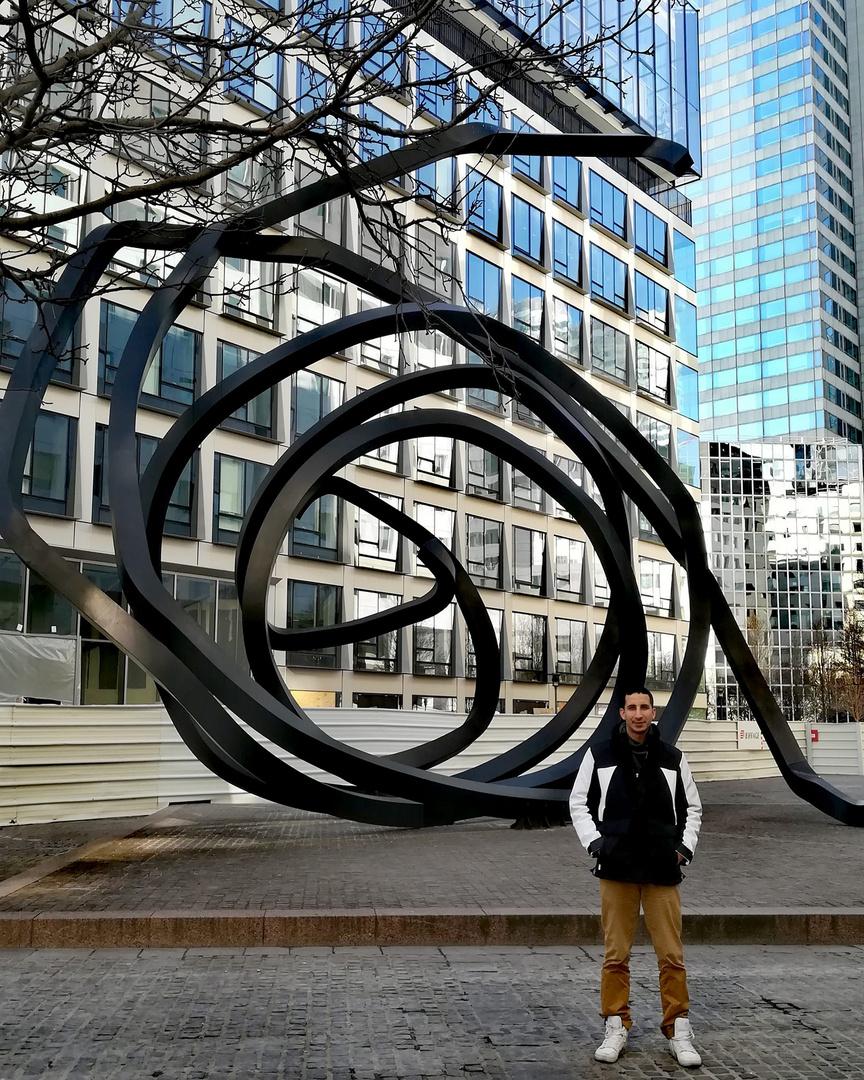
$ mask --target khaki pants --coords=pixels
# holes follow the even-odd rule
[[[668,1037],[672,1037],[675,1019],[688,1015],[689,1001],[681,940],[682,921],[679,886],[644,885],[600,879],[602,923],[605,942],[605,953],[601,979],[601,1012],[603,1017],[619,1015],[627,1029],[631,1026],[629,999],[630,979],[629,960],[641,904],[658,961],[660,990],[663,1008],[662,1031]]]

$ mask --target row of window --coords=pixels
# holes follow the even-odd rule
[[[468,443],[463,458],[457,458],[453,440],[430,435],[416,440],[416,479],[452,489],[463,486],[467,494],[500,502],[506,499],[519,508],[568,517],[535,481],[488,450]],[[37,419],[33,444],[26,460],[22,490],[25,507],[28,511],[70,517],[73,502],[78,420],[62,414],[42,412]],[[219,543],[236,543],[245,513],[257,488],[270,469],[266,465],[217,452],[214,459],[213,541]],[[292,553],[339,561],[341,500],[325,495],[313,503],[294,523]],[[197,531],[198,457],[197,451],[181,474],[170,501],[165,530],[172,535],[194,537]],[[107,428],[97,424],[95,440],[92,517],[93,523],[110,523],[109,473]],[[698,436],[679,430],[677,434],[677,466],[682,480],[698,487]],[[637,413],[637,427],[666,461],[672,464],[671,426],[647,414]],[[365,463],[396,469],[400,462],[400,444],[387,445],[362,459]],[[158,444],[156,437],[137,435],[139,475],[143,473]],[[581,486],[583,479],[581,462],[556,455],[555,464]],[[311,408],[302,413],[304,423],[313,423],[318,416]],[[358,511],[362,523],[370,516]]]
[[[687,352],[698,356],[696,307],[681,296],[670,297],[670,291],[638,270],[634,271],[632,284],[627,263],[597,245],[590,244],[590,296],[626,315],[634,315],[639,321],[674,341]],[[502,318],[504,296],[502,289],[503,271],[499,266],[472,252],[466,254],[466,296],[470,304],[483,314],[496,318]],[[546,291],[514,274],[511,278],[510,299],[513,325],[536,340],[545,342]],[[578,309],[555,297],[553,326],[556,345],[565,336],[558,330],[562,324],[575,325]]]
[[[547,642],[547,616],[512,612],[512,680],[518,682],[545,682],[554,671],[562,683],[578,683],[588,660],[587,625],[584,621],[556,618],[554,643]],[[457,677],[463,673],[457,668],[455,608],[451,606],[432,618],[413,624],[411,672],[418,676]],[[294,581],[288,583],[288,624],[291,629],[306,630],[338,623],[342,616],[342,590],[338,586]],[[405,671],[402,634],[396,630],[354,644],[350,664],[354,671],[394,674]],[[649,631],[649,687],[670,688],[674,680],[675,635]],[[344,664],[337,648],[287,652],[286,666],[338,669]],[[357,589],[354,594],[355,618],[367,617],[397,607],[401,600],[400,596]],[[470,634],[465,632],[464,678],[476,678],[477,660]],[[487,609],[500,645],[504,612],[499,609]],[[550,672],[550,650],[554,657]],[[595,627],[599,637],[602,626]]]
[[[467,226],[471,231],[502,245],[508,238],[514,253],[541,268],[553,266],[555,274],[574,284],[582,284],[578,268],[581,257],[581,235],[560,221],[552,221],[550,245],[545,212],[520,196],[511,194],[509,233],[506,225],[505,202],[502,186],[479,170],[469,170],[466,177]],[[689,288],[695,289],[695,246],[692,239],[673,229],[671,246],[667,223],[638,202],[633,202],[633,221],[628,223],[626,193],[599,174],[589,169],[588,214],[590,221],[622,240],[632,243],[636,250],[663,266],[669,266],[671,257],[676,279]],[[580,161],[562,158],[553,160],[552,197],[581,211],[583,204]]]
[[[158,699],[153,681],[47,584],[11,553],[0,552],[0,631],[81,637],[80,679],[82,704],[153,703]],[[544,682],[553,671],[563,683],[578,683],[588,661],[586,622],[556,617],[554,643],[547,642],[547,616],[516,612],[512,616],[512,680]],[[240,611],[234,583],[196,576],[165,574],[162,581],[182,611],[204,629],[233,661],[245,668]],[[452,606],[433,617],[416,624],[413,630],[412,672],[417,675],[476,677],[476,657],[470,635],[466,635],[461,671],[457,671],[455,653],[455,610]],[[287,625],[294,630],[333,625],[343,617],[341,587],[291,580],[287,596]],[[402,634],[395,631],[353,645],[350,665],[355,671],[402,672]],[[649,636],[652,687],[671,687],[675,649],[674,634],[651,632]],[[117,603],[124,604],[117,569],[109,565],[73,563],[78,570]],[[287,666],[335,669],[342,665],[337,648],[287,652]],[[642,595],[648,607],[652,599],[665,605],[665,590],[672,591],[662,564],[641,568]],[[362,618],[397,606],[401,597],[357,589],[354,594],[355,618]],[[503,610],[488,609],[500,644],[502,636]],[[603,627],[595,626],[597,638]],[[554,658],[549,672],[550,651]]]

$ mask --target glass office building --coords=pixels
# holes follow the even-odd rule
[[[812,656],[821,644],[836,641],[848,607],[861,607],[864,600],[864,557],[861,520],[862,463],[860,447],[839,439],[829,443],[730,444],[718,441],[702,442],[703,516],[710,563],[756,660],[789,719],[805,719],[814,706]],[[749,711],[721,650],[712,645],[707,660],[710,714],[718,719],[738,721],[749,717]]]
[[[862,442],[862,407],[859,351],[846,12],[843,0],[797,3],[793,0],[743,0],[737,3],[708,0],[700,18],[704,165],[702,181],[690,188],[698,250],[700,415],[702,438],[732,443],[793,438],[805,442],[838,437],[854,443]]]

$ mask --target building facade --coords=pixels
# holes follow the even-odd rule
[[[638,162],[474,156],[421,169],[392,193],[402,201],[411,247],[392,256],[415,281],[522,329],[592,381],[638,426],[699,497],[695,259],[689,200],[666,177]],[[455,551],[481,592],[498,633],[502,656],[502,711],[549,711],[565,701],[585,670],[605,618],[609,587],[581,528],[524,475],[490,453],[452,439],[429,437],[390,444],[346,467],[343,475],[409,513]],[[163,541],[164,583],[173,597],[242,666],[244,662],[233,555],[245,512],[261,479],[292,441],[345,401],[403,372],[466,361],[464,347],[431,330],[377,339],[315,364],[239,410],[202,444],[175,489]],[[106,430],[116,366],[151,287],[165,274],[164,258],[123,251],[116,261],[116,287],[87,303],[73,353],[59,365],[28,461],[23,500],[36,530],[113,599],[122,600],[112,549]],[[332,274],[301,268],[278,279],[254,261],[224,259],[214,288],[185,310],[149,368],[138,411],[139,465],[143,471],[159,440],[196,396],[277,343],[378,303]],[[412,546],[372,515],[327,495],[291,524],[273,570],[269,615],[276,626],[312,627],[379,612],[427,592],[430,582]],[[14,661],[1,666],[0,700],[71,701],[85,705],[147,704],[158,700],[153,680],[7,551],[0,550],[0,648]],[[476,658],[460,614],[451,607],[434,619],[351,646],[279,656],[286,684],[301,705],[466,711],[472,699]],[[641,60],[625,94],[614,88],[630,62],[626,47],[604,57],[604,79],[558,106],[554,128],[533,87],[503,87],[486,118],[516,130],[645,130],[699,147],[695,10],[666,4],[637,30],[654,58]],[[633,557],[649,619],[650,683],[661,695],[671,689],[686,633],[686,582],[645,522],[633,513]],[[498,391],[472,390],[437,396],[427,404],[481,415],[513,431],[591,491],[581,463],[519,402]],[[354,202],[345,198],[287,223],[281,232],[327,239],[381,261]],[[35,317],[34,306],[10,289],[2,299],[1,395]],[[452,115],[454,96],[391,94],[384,87],[375,108],[398,125],[419,114],[430,127]],[[446,82],[471,46],[470,35],[450,33],[446,47],[430,35],[412,61]],[[240,205],[259,187],[260,162],[235,169],[214,187],[211,197],[223,206]],[[227,108],[251,116],[268,83],[235,86],[226,75]],[[55,197],[72,200],[95,179],[56,162]],[[267,75],[303,89],[309,77],[300,65],[284,64]],[[277,184],[303,183],[310,173],[301,160]],[[53,650],[59,682],[45,681],[44,658]],[[150,204],[126,207],[130,218],[157,213]],[[594,4],[574,5],[586,30]],[[453,88],[470,97],[473,82],[460,75]],[[74,246],[79,234],[72,227],[56,241]]]
[[[859,73],[849,47],[857,13],[841,0],[817,0],[813,3],[709,0],[702,8],[700,24],[704,134],[703,179],[691,189],[697,240],[699,302],[701,431],[706,439],[742,444],[765,440],[812,442],[836,438],[862,443],[862,414],[854,214],[856,161],[860,175]]]
[[[864,606],[864,549],[861,520],[862,466],[861,447],[842,440],[818,443],[734,444],[704,440],[702,444],[703,494],[702,511],[711,566],[758,663],[788,720],[821,719],[816,663],[822,649],[836,642],[849,609]],[[707,667],[709,712],[714,718],[738,721],[749,718],[750,712],[722,652],[715,644],[709,651]]]

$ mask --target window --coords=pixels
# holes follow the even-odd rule
[[[373,638],[357,642],[354,646],[354,670],[387,673],[395,673],[398,669],[398,632],[394,630]],[[397,595],[380,593],[362,590],[355,590],[356,619],[363,619],[383,612],[397,606],[400,599]]]
[[[555,590],[557,599],[579,602],[584,601],[584,585],[583,576],[585,556],[585,542],[566,537],[555,536]]]
[[[668,334],[668,291],[657,282],[636,270],[635,275],[635,304],[636,316],[663,334]]]
[[[346,38],[346,0],[325,0],[321,3],[302,8],[298,11],[300,27],[329,45],[344,46]],[[281,10],[281,0],[263,0],[277,10]]]
[[[683,416],[698,422],[699,413],[698,372],[692,368],[679,362],[676,366],[676,387],[677,409]]]
[[[514,682],[545,682],[547,677],[546,668],[546,620],[545,616],[514,612],[513,616],[514,638]]]
[[[30,571],[27,576],[27,615],[25,632],[31,634],[56,634],[66,636],[76,634],[77,616],[74,608],[35,572]],[[77,569],[78,564],[74,562],[73,567]]]
[[[636,250],[643,253],[663,265],[667,265],[667,227],[664,221],[637,202],[634,206],[634,237]]]
[[[71,515],[77,432],[77,419],[56,413],[40,412],[36,421],[33,438],[25,463],[22,485],[23,506],[26,511],[63,516]]]
[[[571,362],[581,364],[583,359],[582,350],[582,322],[583,314],[580,309],[556,297],[553,306],[554,315],[553,330],[555,352],[562,358]]]
[[[442,543],[449,551],[452,547],[455,516],[453,511],[427,504],[414,503],[414,517],[417,523],[426,529]],[[430,573],[418,559],[417,573],[427,577]]]
[[[201,336],[198,332],[172,326],[165,335],[162,345],[148,368],[142,388],[140,403],[174,412],[192,403],[196,394],[201,352]],[[101,306],[98,392],[103,395],[110,394],[122,355],[138,319],[137,312],[103,300]]]
[[[281,154],[275,147],[240,162],[229,168],[225,175],[225,193],[230,200],[248,205],[271,199],[280,194],[283,171]],[[242,148],[242,141],[228,139],[229,153],[238,153]]]
[[[669,404],[669,375],[670,357],[649,346],[643,342],[637,341],[636,348],[637,384],[640,391],[651,396],[664,403]]]
[[[545,295],[543,290],[533,285],[521,278],[514,275],[511,279],[513,319],[514,328],[526,334],[538,342],[542,340],[543,319]]]
[[[418,198],[427,200],[447,210],[453,210],[455,201],[455,161],[452,157],[441,160],[430,162],[420,167],[415,173],[416,185],[416,193]]]
[[[197,450],[182,471],[170,499],[165,519],[164,534],[189,537],[194,535],[195,517],[195,501],[197,489],[198,455]],[[107,427],[98,424],[95,431],[92,521],[96,523],[110,524],[111,518],[109,492],[108,437]],[[142,476],[159,443],[159,439],[138,434],[137,441],[138,476]]]
[[[394,222],[393,211],[385,205],[365,204],[360,207],[359,238],[359,251],[361,255],[387,270],[396,271],[401,264],[402,254],[401,236]]]
[[[417,233],[416,264],[416,276],[418,284],[441,297],[447,299],[452,299],[454,281],[453,272],[453,246],[442,234],[439,230],[418,224]]]
[[[513,533],[514,542],[513,559],[513,568],[514,591],[539,595],[545,591],[545,559],[546,537],[545,533],[535,530],[514,526]]]
[[[26,570],[24,565],[17,556],[8,552],[0,551],[0,631],[17,631],[23,629],[24,615],[24,594]]]
[[[301,556],[335,562],[339,557],[339,532],[341,501],[332,495],[325,495],[316,500],[301,514],[296,517],[291,527],[291,537],[290,552],[293,557]]]
[[[611,593],[607,575],[597,554],[595,552],[593,563],[593,574],[594,606],[608,607]]]
[[[580,194],[581,172],[581,162],[575,158],[565,158],[555,157],[553,161],[553,197],[577,209],[581,207]]]
[[[583,488],[583,467],[582,462],[557,455],[555,454],[554,461],[555,466],[564,472],[571,482],[580,488]],[[569,512],[565,511],[565,509],[555,501],[554,506],[554,513],[556,517],[571,520],[575,520]]]
[[[400,335],[393,333],[384,333],[362,342],[360,348],[360,360],[363,365],[374,368],[386,374],[394,375],[399,373],[400,367]],[[369,294],[360,291],[358,298],[360,311],[375,310],[387,306]]]
[[[514,195],[512,199],[512,247],[513,253],[536,264],[540,265],[543,255],[544,216],[543,212],[526,201]]]
[[[381,129],[402,130],[402,124],[380,109],[367,103],[362,103],[359,110],[361,123],[359,133],[358,154],[362,161],[368,160],[399,149],[403,144],[403,139],[400,135],[385,134]]]
[[[389,694],[356,692],[351,695],[353,708],[386,709],[398,710],[402,708],[402,694]]]
[[[501,588],[503,584],[503,567],[501,547],[502,523],[493,520],[467,515],[467,569],[473,581],[479,586],[489,588]]]
[[[452,338],[437,330],[420,331],[416,335],[416,368],[421,369],[428,369],[440,366],[448,366],[454,362],[454,343]]]
[[[513,173],[525,177],[538,185],[542,185],[543,175],[543,158],[539,156],[515,154],[511,159],[511,168]],[[537,129],[514,115],[510,121],[513,132],[537,133]]]
[[[250,316],[254,321],[270,326],[275,322],[275,286],[272,276],[273,270],[270,265],[253,260],[226,256],[223,260],[223,312],[243,317]]]
[[[159,37],[154,35],[150,40],[163,51],[189,66],[200,70],[206,59],[201,55],[202,47],[185,43],[196,38],[207,38],[211,33],[211,4],[206,0],[159,0],[159,3],[146,8],[141,23],[149,27],[167,27],[178,33],[171,37]],[[117,19],[127,19],[135,7],[132,0],[116,0],[112,6]],[[270,6],[276,6],[275,0],[263,0]]]
[[[217,453],[215,459],[214,515],[213,543],[237,544],[245,515],[256,489],[269,471],[269,466]]]
[[[556,623],[556,655],[555,670],[561,682],[569,685],[578,684],[580,678],[584,673],[586,626],[585,622],[557,618]]]
[[[501,290],[501,268],[469,251],[466,256],[466,292],[469,305],[482,313],[496,318],[500,318]]]
[[[9,369],[14,367],[33,328],[39,317],[39,309],[36,301],[28,297],[25,293],[14,281],[7,279],[0,284],[0,367]],[[59,358],[52,376],[53,381],[68,383],[73,381],[74,368],[72,350]]]
[[[679,478],[685,483],[696,488],[700,487],[700,473],[699,440],[698,436],[679,429],[677,433],[677,461]]]
[[[512,475],[513,505],[527,509],[541,512],[543,508],[543,490],[540,485],[519,469],[514,466]]]
[[[627,268],[626,263],[592,243],[591,248],[591,297],[604,300],[608,303],[626,311],[627,301]]]
[[[448,438],[436,436],[425,436],[418,439],[416,445],[417,479],[442,486],[452,486],[454,478],[453,473],[454,463],[453,440]]]
[[[287,629],[303,630],[336,625],[341,620],[341,588],[334,585],[295,581],[288,581]],[[337,668],[337,647],[315,649],[287,650],[285,663],[290,667]]]
[[[555,220],[553,228],[554,273],[556,277],[564,279],[573,285],[580,285],[582,280],[581,265],[582,239],[580,234]]]
[[[403,35],[399,34],[383,45],[364,62],[362,68],[363,74],[391,86],[397,86],[404,81],[405,67],[405,40]],[[368,14],[361,17],[361,46],[365,51],[375,42],[382,39],[388,32],[388,23],[380,16]]]
[[[693,355],[698,355],[696,307],[678,295],[674,297],[675,312],[675,334],[677,343],[687,352]]]
[[[644,436],[666,462],[670,464],[670,447],[671,429],[670,425],[654,417],[637,411],[637,428],[640,434]]]
[[[467,482],[466,489],[468,494],[495,499],[500,501],[502,497],[502,463],[498,456],[480,447],[469,444],[467,448]]]
[[[334,95],[333,81],[328,75],[303,62],[297,62],[297,96],[291,107],[298,115],[312,113],[326,106]],[[313,129],[320,133],[328,127],[334,127],[341,123],[341,119],[325,112],[313,125]]]
[[[299,233],[317,236],[341,244],[343,240],[344,199],[331,199],[317,206],[300,212],[295,219]],[[304,165],[298,163],[296,170],[297,187],[309,186],[323,178],[321,174]]]
[[[601,226],[621,238],[625,238],[625,219],[626,197],[624,192],[592,170],[589,174],[590,221]]]
[[[399,532],[380,519],[373,513],[358,507],[356,525],[357,565],[371,568],[395,571],[397,567],[399,548]],[[383,502],[401,511],[403,498],[384,494],[376,493]]]
[[[223,422],[223,427],[233,427],[245,432],[271,438],[273,432],[273,392],[270,388],[242,406]],[[260,353],[223,341],[217,341],[217,377],[220,382],[259,357]]]
[[[277,110],[281,101],[281,86],[282,58],[277,46],[261,38],[259,33],[248,28],[230,16],[225,22],[225,35],[228,45],[225,55],[223,71],[226,91],[233,93],[269,111]]]
[[[448,677],[452,674],[452,663],[454,608],[452,604],[431,618],[415,623],[413,632],[414,655],[413,670],[415,675],[425,675]]]
[[[471,121],[489,124],[495,127],[500,127],[502,120],[501,107],[493,97],[489,96],[484,101],[470,117]],[[465,86],[466,98],[468,103],[478,102],[482,92],[473,84],[469,82]]]
[[[627,334],[595,318],[591,322],[592,368],[624,382],[628,380],[628,363],[627,359],[628,341]]]
[[[115,645],[107,640],[88,620],[81,616],[79,624],[80,644],[80,678],[81,682],[80,701],[81,705],[123,704],[125,665],[123,655]],[[82,575],[104,592],[110,599],[120,606],[126,607],[120,586],[119,573],[115,567],[84,563],[82,567]]]
[[[452,69],[425,50],[419,50],[417,54],[417,100],[418,108],[445,122],[452,121],[454,113],[454,92],[456,81]]]
[[[292,441],[310,429],[331,412],[342,405],[345,387],[343,382],[306,370],[295,372],[291,380],[291,437]]]
[[[641,597],[646,614],[662,616],[673,616],[673,568],[672,563],[641,557],[639,559],[640,587]]]
[[[465,667],[465,678],[476,678],[476,653],[473,640],[469,630],[466,634]],[[503,624],[503,611],[496,609],[486,608],[495,633],[498,646],[500,650],[502,628]],[[470,705],[466,698],[466,708],[469,712],[474,698],[470,698]],[[503,712],[503,701],[497,711]],[[485,658],[485,662],[489,663],[489,658]]]
[[[398,440],[394,440],[365,451],[361,460],[363,464],[369,467],[392,473],[398,472],[400,468],[400,452],[402,444]],[[401,413],[402,407],[398,405],[378,413],[376,418],[383,418],[387,416],[395,416]]]
[[[412,695],[412,710],[417,711],[456,712],[457,704],[457,698],[453,696],[423,695]]]
[[[673,253],[675,278],[686,287],[696,291],[696,246],[694,241],[676,230],[673,230]]]
[[[502,241],[503,227],[503,206],[501,185],[483,175],[477,170],[469,169],[466,178],[466,222],[468,229],[498,242]]]
[[[533,427],[545,430],[545,424],[524,402],[516,398],[512,400],[513,412],[513,419],[523,424]],[[514,486],[516,482],[514,479]]]
[[[645,684],[647,689],[672,689],[674,685],[674,635],[654,632],[648,632],[648,665]]]
[[[344,312],[345,296],[345,285],[337,279],[314,270],[302,270],[297,273],[296,299],[297,311],[296,317],[297,333],[303,333],[313,328],[327,324],[341,318]]]

